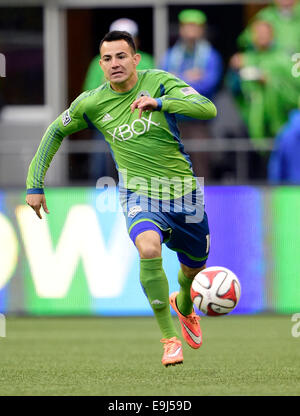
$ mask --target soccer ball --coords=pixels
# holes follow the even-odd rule
[[[197,274],[193,280],[190,293],[191,293],[191,298],[197,309],[210,316],[218,316],[226,314],[230,312],[235,308],[239,301],[241,292],[241,288],[240,283],[236,275],[230,270],[224,267],[213,266],[215,267],[208,267]]]

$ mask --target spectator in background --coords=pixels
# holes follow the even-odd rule
[[[271,154],[268,166],[268,178],[270,183],[277,184],[281,183],[300,184],[300,105],[300,98],[299,101],[299,108],[290,112],[288,121],[276,137],[274,148]]]
[[[141,60],[137,68],[139,70],[150,69],[154,68],[154,58],[149,54],[140,50],[139,49],[138,26],[136,22],[127,18],[120,18],[111,23],[109,31],[125,31],[131,34],[134,39],[137,49],[137,53],[141,54]],[[99,64],[100,56],[98,55],[94,57],[89,66],[83,86],[83,91],[95,89],[96,88],[106,81],[104,74]],[[106,155],[103,153],[97,153],[95,152],[89,156],[89,178],[96,181],[100,177],[107,175],[107,164]],[[104,143],[104,138],[101,132],[95,130],[92,137],[93,140],[102,140]]]
[[[164,70],[170,72],[187,83],[202,95],[212,99],[216,92],[222,76],[222,72],[223,68],[221,56],[213,47],[205,37],[206,23],[207,19],[205,14],[201,11],[197,9],[185,9],[179,13],[178,17],[179,23],[179,38],[173,47],[169,48],[162,60],[160,66]],[[179,128],[182,135],[183,139],[202,138],[209,138],[213,136],[210,130],[210,123],[206,121],[201,121],[182,116],[177,116]],[[209,177],[210,173],[208,156],[201,154],[195,155],[195,152],[191,157],[195,165],[199,167],[199,175]],[[195,160],[196,156],[198,160]]]
[[[115,30],[122,31],[126,31],[132,35],[134,39],[137,49],[137,53],[141,54],[141,60],[137,68],[139,70],[150,69],[154,68],[154,61],[153,57],[149,54],[140,50],[139,49],[138,26],[136,22],[130,19],[126,18],[122,18],[113,22],[110,26],[109,31],[113,31]],[[98,54],[93,59],[90,64],[87,72],[83,87],[83,91],[94,89],[106,81],[102,70],[99,63],[100,58]]]
[[[187,9],[180,12],[178,16],[179,22],[179,38],[175,45],[167,51],[161,63],[161,68],[172,73],[185,81],[201,94],[211,99],[215,93],[222,74],[222,61],[220,55],[205,38],[205,32],[206,16],[201,10]]]
[[[274,31],[274,40],[279,48],[285,51],[289,55],[299,52],[300,38],[300,4],[298,0],[274,0],[272,5],[266,7],[259,11],[249,25],[238,38],[238,45],[241,50],[252,49],[254,46],[251,34],[251,26],[254,20],[261,20],[269,22],[272,26]]]
[[[291,69],[291,62],[281,50],[277,48],[273,41],[274,38],[272,26],[268,22],[256,20],[252,25],[251,32],[254,49],[241,53],[235,54],[231,59],[229,65],[230,68],[227,77],[227,82],[232,91],[248,129],[250,138],[255,139],[270,137],[274,137],[287,119],[289,111],[297,106],[299,91],[299,82],[292,76]]]

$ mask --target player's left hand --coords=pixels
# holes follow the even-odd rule
[[[146,111],[152,111],[156,109],[158,105],[157,101],[154,98],[146,96],[142,96],[134,101],[131,105],[130,108],[131,108],[131,112],[134,112],[136,108],[137,109],[139,110],[139,118],[141,118],[143,112]]]

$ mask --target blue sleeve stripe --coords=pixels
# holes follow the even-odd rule
[[[164,96],[165,94],[165,88],[163,84],[160,84],[160,92],[161,96]]]
[[[33,178],[33,186],[38,187],[39,177],[39,173],[41,161],[44,150],[44,149],[47,145],[48,141],[48,138],[47,138],[40,149],[39,150],[37,154],[37,159],[34,171]],[[49,133],[51,138],[52,130],[53,129],[51,126],[48,131],[48,135]]]
[[[27,189],[27,192],[25,193],[30,194],[44,194],[44,189],[42,188],[30,188],[32,189]]]
[[[162,107],[162,100],[160,98],[156,98],[158,99],[155,99],[158,105],[155,111],[160,111]]]
[[[210,103],[211,101],[209,99],[205,98],[201,98],[193,97],[194,98],[191,98],[197,102],[202,103]]]
[[[182,98],[170,97],[166,96],[165,99],[165,100],[170,101],[179,101],[192,103],[197,104],[201,104],[210,103],[210,100],[205,98],[203,99],[193,97],[191,98]]]
[[[41,149],[39,162],[37,172],[37,176],[35,184],[36,187],[42,183],[43,172],[43,168],[45,164],[46,158],[53,140],[55,140],[55,136],[59,130],[58,124],[56,122],[54,126],[51,130],[50,137],[49,135],[48,140],[45,141],[43,148]]]

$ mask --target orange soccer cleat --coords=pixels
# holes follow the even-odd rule
[[[162,339],[161,341],[164,345],[164,353],[162,359],[162,364],[167,367],[167,366],[172,365],[181,364],[183,363],[183,359],[182,344],[180,340],[175,337],[173,337],[169,339]]]
[[[176,298],[179,292],[175,292],[170,295],[169,300],[170,304],[174,310],[177,314],[180,322],[183,336],[186,341],[192,348],[197,349],[202,345],[202,333],[199,322],[200,318],[194,311],[190,314],[186,316],[182,315],[178,309],[176,302]]]

